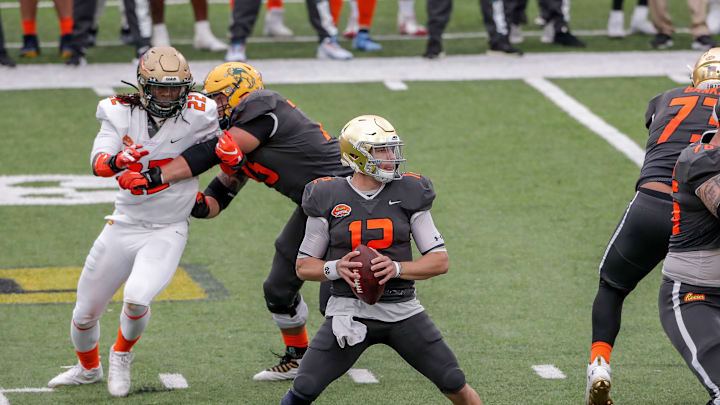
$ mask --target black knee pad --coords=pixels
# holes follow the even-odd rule
[[[268,310],[272,313],[279,314],[287,314],[291,316],[296,316],[296,309],[301,299],[301,295],[297,292],[286,289],[279,288],[273,283],[267,280],[263,283],[264,295]]]
[[[599,290],[605,294],[611,294],[616,295],[619,300],[624,300],[634,288],[627,289],[620,286],[615,285],[605,280],[601,277],[599,281]]]
[[[448,369],[443,376],[438,387],[440,391],[446,394],[451,394],[459,392],[466,384],[465,376],[462,370],[458,367]]]
[[[320,387],[314,377],[309,373],[302,373],[297,375],[294,381],[290,392],[300,399],[305,400],[309,403],[313,401],[321,394],[325,387]]]

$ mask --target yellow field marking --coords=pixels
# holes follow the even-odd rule
[[[22,289],[24,293],[3,293],[0,288],[0,304],[45,303],[70,303],[75,302],[77,281],[83,267],[47,267],[45,268],[30,268],[0,269],[0,279],[7,279],[11,280]],[[154,301],[185,300],[207,299],[207,293],[196,283],[191,278],[183,268],[179,266],[173,279],[167,288]],[[112,302],[121,302],[124,284],[112,298]]]

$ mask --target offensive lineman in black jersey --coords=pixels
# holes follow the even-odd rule
[[[720,405],[720,222],[717,217],[720,204],[720,137],[715,129],[704,134],[701,140],[685,148],[681,153],[675,166],[672,186],[673,192],[672,234],[670,238],[669,251],[663,265],[663,280],[660,287],[658,307],[661,322],[666,333],[691,370],[707,390],[711,398],[707,405]],[[715,108],[715,117],[720,111],[720,103]]]
[[[308,339],[305,325],[308,315],[308,308],[299,291],[303,283],[295,274],[295,259],[304,234],[306,217],[300,206],[304,185],[319,177],[349,175],[353,171],[340,163],[340,149],[336,138],[331,136],[290,101],[275,91],[264,89],[260,73],[250,65],[238,62],[229,62],[215,67],[206,78],[203,91],[217,102],[221,128],[229,128],[221,139],[200,144],[187,150],[178,158],[164,166],[144,173],[136,186],[142,188],[144,179],[151,183],[167,183],[202,173],[221,160],[222,172],[210,183],[204,194],[200,193],[192,215],[199,218],[212,218],[224,209],[249,178],[261,182],[285,195],[298,205],[275,242],[275,254],[270,272],[263,285],[266,304],[281,331],[286,347],[286,352],[277,365],[257,373],[253,378],[258,381],[294,379],[299,362],[308,346]]]
[[[339,138],[342,162],[355,170],[351,177],[326,177],[315,180],[305,187],[302,208],[308,216],[305,235],[297,258],[297,273],[303,280],[324,281],[331,280],[331,297],[327,304],[325,321],[312,340],[291,388],[282,400],[280,405],[306,405],[315,400],[330,383],[344,374],[369,346],[381,343],[392,347],[402,358],[428,378],[455,404],[482,404],[478,395],[467,383],[454,354],[445,343],[440,332],[415,296],[414,280],[421,280],[446,273],[448,268],[448,257],[443,238],[435,227],[430,212],[435,195],[432,184],[428,178],[412,173],[403,173],[402,143],[393,126],[386,119],[373,115],[355,117],[343,129]],[[348,261],[359,253],[353,250],[361,242],[374,249],[381,255],[372,260],[372,270],[386,287],[379,301],[372,306],[354,297],[350,286],[358,276],[351,270],[361,264]],[[410,235],[423,256],[413,261]]]
[[[592,311],[592,341],[590,361],[587,370],[587,383],[585,395],[587,405],[612,405],[609,392],[611,384],[609,363],[611,351],[620,329],[622,307],[624,299],[636,286],[667,254],[672,225],[670,219],[672,209],[671,184],[673,167],[680,152],[690,143],[697,141],[703,132],[717,126],[716,117],[712,116],[713,108],[720,96],[720,89],[714,86],[720,83],[720,48],[713,48],[701,56],[694,67],[692,78],[694,86],[671,89],[650,100],[645,118],[649,132],[644,163],[636,187],[637,191],[615,230],[599,265],[600,282]]]

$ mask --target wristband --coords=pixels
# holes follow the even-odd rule
[[[333,260],[335,261],[329,261],[324,264],[324,273],[328,280],[336,280],[341,278],[341,277],[338,273],[336,268],[338,260]]]
[[[399,278],[402,273],[402,267],[400,263],[396,261],[393,261],[394,266],[395,264],[396,273],[394,277],[395,278]]]

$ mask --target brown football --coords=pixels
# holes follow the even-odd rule
[[[379,300],[383,293],[385,288],[385,284],[379,285],[380,278],[376,278],[371,268],[371,260],[379,255],[363,244],[359,244],[355,250],[361,253],[350,260],[352,261],[362,263],[362,267],[353,269],[360,274],[360,279],[356,280],[355,285],[352,289],[354,294],[360,299],[368,304],[373,305]]]

